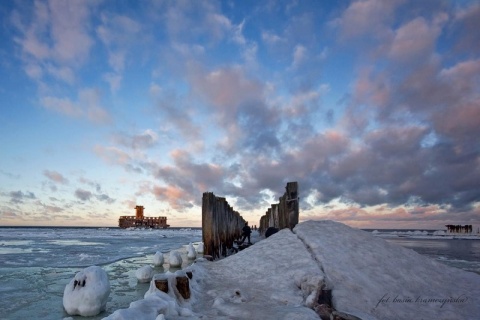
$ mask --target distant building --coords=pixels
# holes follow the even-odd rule
[[[167,223],[167,217],[144,217],[144,206],[135,206],[136,212],[136,216],[121,216],[119,219],[119,227],[122,228],[138,227],[141,228],[152,228],[157,229],[164,228],[168,228],[169,226]]]

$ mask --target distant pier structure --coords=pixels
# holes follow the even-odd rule
[[[169,226],[167,223],[167,217],[160,216],[158,217],[144,217],[144,207],[137,205],[135,208],[136,212],[136,216],[121,216],[119,219],[119,227],[122,228],[138,227],[139,228],[151,228],[155,229],[168,228]]]
[[[446,225],[448,233],[472,233],[472,225]]]

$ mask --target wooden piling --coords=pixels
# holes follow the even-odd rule
[[[191,294],[190,291],[189,282],[189,278],[186,276],[177,276],[176,279],[176,287],[181,296],[185,299],[190,299]]]
[[[288,228],[292,229],[299,222],[299,207],[298,186],[298,182],[288,182],[285,188],[286,190],[283,196],[279,198],[279,204],[273,204],[268,209],[265,215],[261,217],[259,224],[259,230],[260,234],[264,234],[269,227],[273,227],[279,229]]]
[[[168,278],[164,277],[165,278],[159,278],[154,280],[155,285],[157,289],[166,293],[168,293]]]
[[[216,197],[212,192],[207,192],[203,194],[202,203],[202,234],[204,245],[204,256],[211,256],[215,259],[226,256],[228,252],[233,246],[235,240],[239,238],[241,234],[241,230],[245,224],[245,220],[229,205],[225,198],[221,197]]]

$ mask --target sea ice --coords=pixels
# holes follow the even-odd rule
[[[154,256],[153,259],[153,264],[156,266],[163,266],[164,262],[164,257],[162,252],[158,251],[157,251]]]
[[[143,283],[144,282],[149,282],[152,278],[154,274],[154,270],[153,269],[150,265],[146,265],[136,270],[136,274],[135,272],[138,281]]]
[[[101,268],[97,266],[90,266],[79,272],[74,277],[65,288],[63,298],[63,304],[66,312],[70,315],[94,316],[105,310],[108,297],[110,293],[110,286],[108,277],[105,271]]]

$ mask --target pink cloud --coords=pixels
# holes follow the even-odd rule
[[[45,176],[51,180],[55,182],[63,184],[67,184],[68,182],[68,180],[61,174],[55,171],[45,170],[44,173]]]
[[[391,19],[395,10],[404,0],[396,1],[366,0],[352,2],[339,19],[333,21],[333,25],[339,26],[343,38],[348,39],[367,35],[376,38],[382,38],[389,33],[387,22],[391,21]]]
[[[446,17],[440,16],[434,23],[430,24],[422,17],[418,17],[403,25],[395,31],[395,35],[391,47],[389,55],[394,60],[405,62],[412,62],[412,59],[428,59],[434,52],[436,41],[441,31],[441,26],[446,19]]]

